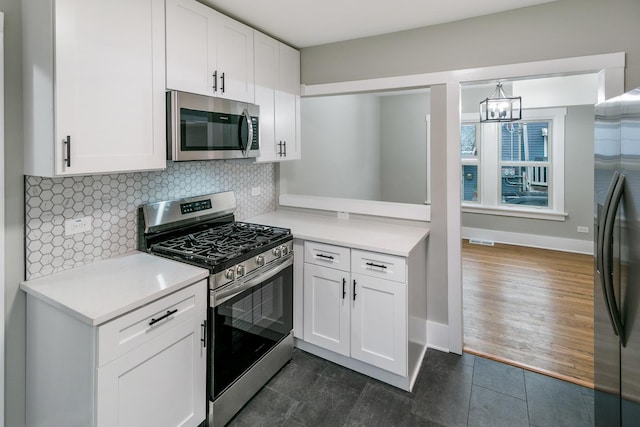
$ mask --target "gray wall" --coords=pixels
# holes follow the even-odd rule
[[[627,64],[625,86],[628,91],[640,85],[640,28],[637,24],[640,13],[640,3],[636,0],[559,0],[551,3],[434,26],[373,37],[301,49],[301,81],[305,84],[336,82],[508,64],[625,51]]]
[[[280,167],[281,187],[286,180],[286,190],[282,187],[283,193],[372,200],[380,200],[380,101],[376,95],[346,95],[331,97],[306,98],[301,101],[302,142],[304,141],[302,160],[282,163]]]
[[[426,200],[427,186],[427,136],[426,115],[429,110],[429,93],[407,95],[381,96],[381,187],[381,200],[395,202],[421,204]]]

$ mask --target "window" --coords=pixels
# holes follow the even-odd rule
[[[461,126],[461,146],[462,178],[461,180],[462,186],[461,192],[463,201],[470,202],[478,202],[478,187],[479,143],[479,135],[480,125],[477,123],[463,123]]]
[[[507,205],[523,205],[548,207],[549,171],[548,139],[549,121],[523,121],[519,122],[502,123],[500,127],[500,203]]]
[[[465,212],[490,213],[494,214],[564,220],[564,119],[566,108],[523,110],[523,120],[515,122],[479,124],[477,114],[462,115],[461,138],[462,205]]]

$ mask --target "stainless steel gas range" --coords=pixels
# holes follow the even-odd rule
[[[209,269],[209,303],[207,321],[208,354],[207,373],[208,408],[207,421],[209,426],[226,424],[251,397],[285,364],[291,359],[293,348],[293,244],[291,232],[287,229],[234,221],[236,203],[233,191],[143,205],[139,208],[138,247],[143,251]]]

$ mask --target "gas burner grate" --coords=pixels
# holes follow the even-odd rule
[[[213,266],[242,255],[242,254],[270,243],[290,234],[288,229],[260,225],[256,224],[236,222],[231,222],[210,227],[206,229],[176,237],[168,240],[155,243],[150,248],[152,252],[168,255],[176,258],[180,258]]]

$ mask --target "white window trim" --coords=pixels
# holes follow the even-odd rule
[[[531,121],[540,120],[548,120],[552,122],[550,139],[552,143],[549,149],[550,166],[549,170],[550,178],[549,198],[551,202],[551,207],[529,207],[525,208],[517,206],[506,205],[500,204],[500,182],[499,178],[501,161],[498,157],[499,144],[487,144],[486,141],[498,141],[499,133],[499,123],[493,124],[484,123],[481,127],[481,133],[479,155],[482,159],[479,163],[479,173],[480,181],[478,187],[479,202],[461,202],[462,212],[519,217],[525,218],[564,221],[568,215],[564,209],[564,149],[566,108],[523,109],[522,116],[523,120]],[[478,114],[461,114],[461,122],[479,121]],[[470,164],[463,161],[462,164]]]

